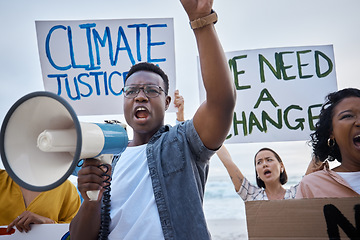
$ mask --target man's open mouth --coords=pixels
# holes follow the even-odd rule
[[[140,107],[136,109],[135,113],[135,117],[139,119],[144,119],[148,117],[149,115],[149,113],[147,109],[143,107]]]

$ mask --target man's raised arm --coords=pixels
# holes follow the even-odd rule
[[[213,0],[180,0],[183,6],[188,15],[189,19],[192,24],[197,43],[199,53],[201,70],[202,77],[206,93],[206,100],[198,109],[193,119],[195,128],[206,147],[210,149],[216,149],[220,147],[227,136],[231,123],[236,100],[236,94],[234,85],[231,77],[230,72],[224,52],[214,27],[214,22],[216,17],[212,10]],[[205,25],[201,26],[203,22]]]

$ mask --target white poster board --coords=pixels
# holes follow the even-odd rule
[[[33,224],[31,225],[31,229],[30,231],[26,233],[25,231],[23,232],[18,231],[16,228],[13,229],[12,234],[8,235],[1,235],[0,233],[0,240],[37,240],[41,239],[48,240],[68,240],[69,238],[68,239],[69,224]],[[7,227],[8,226],[0,226],[1,232],[5,232]]]
[[[36,27],[39,53],[45,90],[56,93],[66,99],[72,106],[78,115],[89,115],[118,114],[123,113],[123,97],[122,90],[126,75],[131,66],[139,62],[149,62],[159,65],[169,77],[170,85],[169,92],[174,92],[176,84],[175,77],[175,55],[173,18],[155,18],[152,19],[91,20],[73,21],[36,21]]]
[[[321,106],[324,102],[325,96],[329,93],[337,90],[334,54],[332,44],[322,46],[314,46],[292,47],[260,49],[243,51],[227,52],[226,55],[236,88],[237,100],[231,127],[226,143],[272,142],[281,141],[292,141],[309,140],[312,132],[317,121]],[[200,102],[202,102],[205,98],[201,76],[199,75]]]

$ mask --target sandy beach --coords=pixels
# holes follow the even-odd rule
[[[212,220],[207,220],[208,227],[210,232],[212,236],[212,240],[248,240],[246,223],[244,220],[238,219],[225,219],[215,220],[210,219]]]

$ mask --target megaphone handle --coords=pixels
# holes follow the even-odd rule
[[[99,166],[103,166],[103,164],[111,164],[113,156],[112,154],[103,154],[98,157],[94,158],[100,160],[102,165]],[[90,190],[92,191],[87,191],[86,193],[89,198],[90,201],[97,201],[99,196],[100,190]],[[109,181],[110,177],[109,175],[109,178],[105,181]],[[105,172],[105,173],[106,174],[108,171]]]

